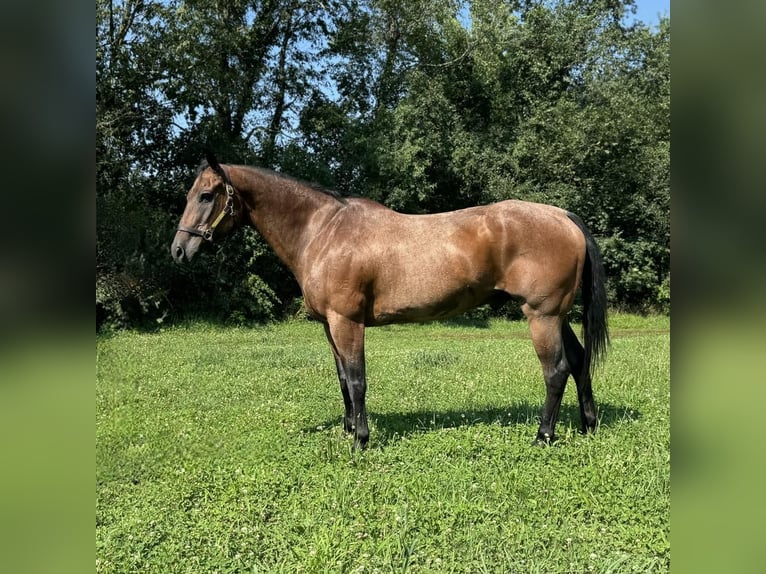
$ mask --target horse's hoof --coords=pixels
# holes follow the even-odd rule
[[[354,446],[354,450],[364,450],[367,446],[369,439],[369,432],[359,432],[355,429]]]
[[[538,435],[532,443],[532,446],[544,447],[551,446],[555,439],[549,434],[546,433],[542,435],[538,434]]]

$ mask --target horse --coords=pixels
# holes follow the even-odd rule
[[[322,323],[334,358],[345,409],[343,430],[354,435],[354,448],[364,449],[370,439],[365,399],[367,386],[364,342],[365,328],[395,323],[418,322],[449,318],[501,296],[519,299],[543,373],[546,395],[534,444],[551,444],[568,375],[576,381],[581,434],[596,431],[597,413],[592,390],[593,367],[605,357],[609,342],[605,274],[600,252],[590,231],[578,216],[555,206],[512,200],[436,214],[412,215],[399,213],[368,199],[345,196],[270,170],[240,165],[221,164],[209,153],[187,195],[187,203],[171,245],[171,256],[179,263],[190,261],[204,244],[216,242],[243,225],[253,226],[292,272],[300,285],[308,313]],[[567,316],[580,289],[583,303],[583,346],[574,333]]]

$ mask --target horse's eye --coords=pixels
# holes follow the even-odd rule
[[[200,203],[209,203],[213,201],[213,193],[211,192],[201,192],[199,198]]]

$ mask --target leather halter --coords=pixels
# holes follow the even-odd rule
[[[185,232],[193,235],[202,237],[204,240],[212,242],[215,229],[227,214],[234,218],[236,213],[234,206],[234,189],[227,174],[221,169],[222,173],[225,185],[227,196],[226,202],[222,210],[208,228],[204,230],[196,228],[191,228],[179,225],[177,230]]]

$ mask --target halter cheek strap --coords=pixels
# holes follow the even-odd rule
[[[227,181],[225,185],[227,196],[226,202],[223,208],[216,218],[208,228],[204,230],[182,226],[178,226],[177,230],[185,232],[195,236],[201,236],[204,240],[212,242],[215,229],[220,223],[226,215],[235,216],[234,201],[234,190],[231,184]]]

